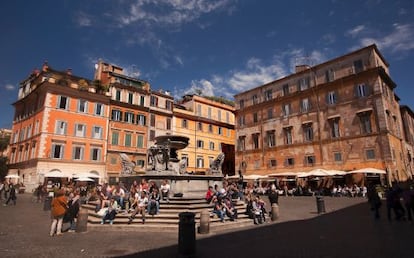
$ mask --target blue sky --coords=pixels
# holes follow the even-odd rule
[[[3,3],[0,12],[0,23],[3,31],[0,43],[0,128],[11,128],[14,111],[11,104],[16,101],[19,83],[28,76],[34,68],[40,68],[45,59],[53,69],[61,70],[72,69],[75,75],[92,79],[96,61],[101,59],[125,68],[128,75],[149,81],[153,89],[170,90],[176,98],[200,88],[205,95],[213,95],[231,98],[237,93],[293,73],[294,65],[306,62],[312,66],[375,42],[390,65],[391,76],[397,84],[397,91],[402,103],[414,109],[414,91],[409,77],[414,71],[414,0],[391,1],[381,0],[321,0],[317,1],[231,0],[92,0],[33,1],[15,0]]]

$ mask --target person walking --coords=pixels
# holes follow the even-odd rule
[[[66,198],[64,190],[60,190],[56,193],[56,197],[53,198],[51,205],[51,210],[52,222],[50,230],[50,235],[51,237],[55,235],[59,236],[62,234],[62,230],[63,218],[68,208],[67,203],[67,198]]]
[[[10,183],[9,188],[9,195],[7,200],[4,206],[7,206],[10,201],[12,201],[14,205],[16,205],[16,201],[17,199],[16,194],[16,190],[13,184],[14,183]]]
[[[376,219],[380,219],[379,210],[381,206],[381,201],[377,191],[374,185],[370,185],[367,191],[368,203],[370,204],[370,208],[374,213],[375,220]]]

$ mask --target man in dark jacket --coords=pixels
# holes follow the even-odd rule
[[[275,185],[273,183],[270,190],[270,191],[268,195],[269,200],[270,204],[271,208],[270,206],[269,216],[272,217],[272,208],[273,204],[279,205],[278,204],[278,192]]]

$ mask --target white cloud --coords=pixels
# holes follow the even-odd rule
[[[76,23],[79,25],[77,26],[86,27],[90,27],[92,25],[92,21],[91,16],[81,11],[77,13],[74,18]]]
[[[367,34],[360,38],[358,46],[352,48],[353,49],[366,46],[372,44],[376,44],[381,50],[385,51],[389,51],[393,53],[401,53],[410,51],[414,49],[414,24],[393,24],[392,30],[387,34],[382,33],[377,31],[373,31]]]
[[[121,14],[118,20],[121,27],[130,25],[137,22],[143,23],[148,26],[158,25],[159,26],[172,25],[177,26],[194,21],[203,15],[209,13],[220,10],[225,10],[233,0],[139,0],[129,6],[128,13]]]
[[[322,40],[324,44],[330,44],[335,43],[336,39],[336,36],[333,34],[326,34],[322,36]]]
[[[4,87],[6,90],[11,91],[15,89],[15,86],[11,84],[6,84]]]
[[[356,37],[364,31],[365,27],[364,25],[359,25],[351,29],[346,32],[346,35],[350,36],[354,38]]]

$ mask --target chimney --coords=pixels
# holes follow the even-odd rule
[[[42,67],[42,71],[45,72],[47,71],[49,67],[48,64],[47,60],[45,60]]]
[[[72,70],[73,69],[69,68],[66,70],[66,74],[71,75],[72,75]]]
[[[296,65],[295,68],[295,73],[297,73],[310,69],[310,66],[308,65],[302,64],[304,65]]]

